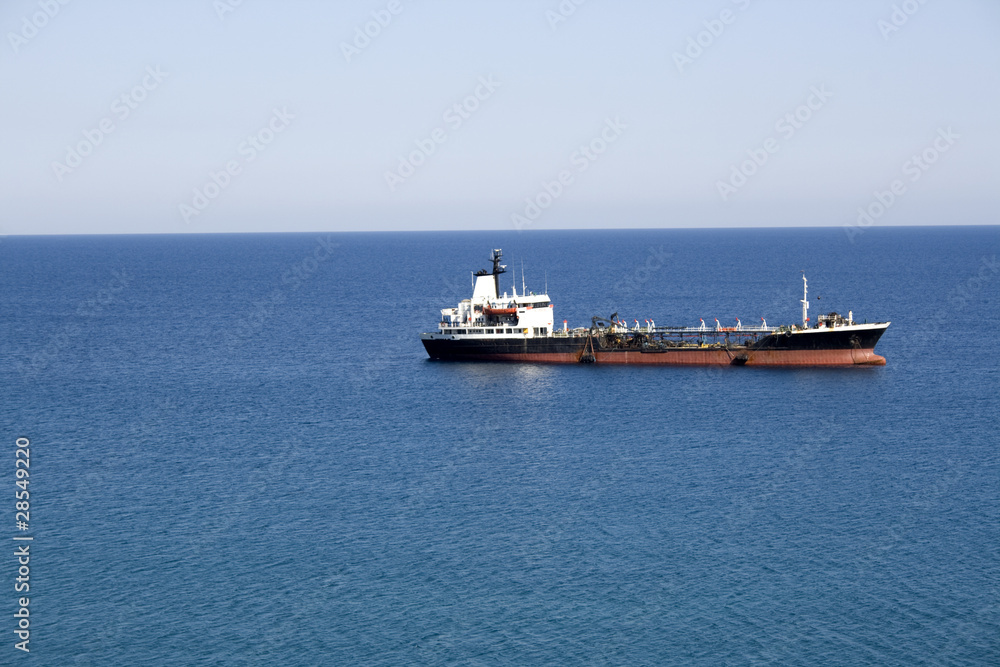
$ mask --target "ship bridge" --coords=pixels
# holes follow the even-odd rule
[[[506,266],[501,264],[502,254],[499,249],[494,249],[491,258],[493,266],[491,271],[481,270],[475,273],[472,298],[461,301],[456,308],[442,308],[439,329],[441,334],[484,336],[551,336],[553,332],[553,306],[547,294],[535,294],[524,287],[522,274],[522,291],[519,295],[514,284],[509,292],[500,292],[499,276],[506,272]]]

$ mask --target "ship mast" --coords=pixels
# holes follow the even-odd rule
[[[803,270],[802,275],[804,286],[804,292],[803,299],[800,301],[802,305],[802,322],[804,328],[808,328],[808,311],[809,303],[807,299],[807,280],[805,276]]]
[[[499,275],[506,272],[506,266],[500,264],[502,256],[502,249],[494,249],[491,258],[493,264],[492,273],[495,284],[495,292],[497,299],[500,296]]]

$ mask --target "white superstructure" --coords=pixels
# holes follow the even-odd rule
[[[451,339],[470,338],[501,338],[552,337],[554,320],[553,307],[547,294],[536,295],[532,292],[519,294],[513,284],[510,292],[499,293],[499,276],[506,272],[506,266],[499,264],[502,256],[501,250],[494,249],[492,255],[493,268],[491,272],[483,270],[476,273],[472,299],[463,299],[455,308],[442,308],[438,334],[423,334],[432,337],[446,336]]]

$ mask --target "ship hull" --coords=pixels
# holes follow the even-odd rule
[[[491,361],[533,363],[572,363],[591,362],[600,364],[706,366],[720,365],[755,366],[880,366],[886,363],[885,358],[875,353],[874,348],[886,327],[874,327],[862,329],[809,330],[793,333],[768,335],[749,345],[725,345],[662,347],[626,347],[603,344],[598,336],[591,345],[589,336],[526,338],[459,339],[425,336],[423,342],[430,359],[460,361]]]
[[[436,360],[473,361],[494,361],[544,363],[579,363],[585,347],[586,338],[562,338],[462,339],[452,340],[443,337],[434,339],[424,338],[423,343],[430,358]]]

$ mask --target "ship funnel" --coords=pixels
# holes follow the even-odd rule
[[[474,274],[473,296],[473,300],[481,300],[492,301],[498,299],[500,292],[499,279],[499,275],[506,272],[506,266],[501,264],[502,254],[501,249],[494,249],[491,254],[492,271],[480,270]]]

